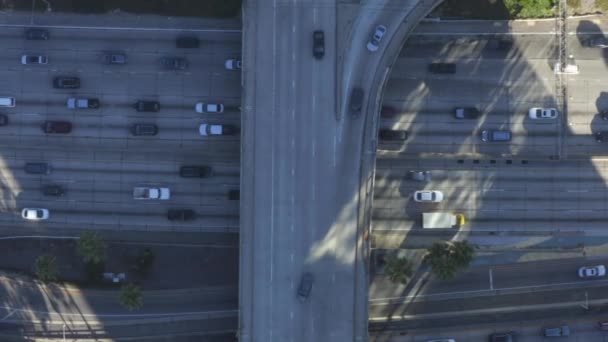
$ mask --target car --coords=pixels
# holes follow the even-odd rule
[[[391,118],[395,116],[396,112],[395,108],[390,106],[384,106],[384,104],[381,108],[380,113],[380,117],[385,118]]]
[[[160,109],[160,103],[156,101],[152,101],[138,100],[138,101],[134,103],[133,108],[137,110],[135,111],[142,112],[158,112]]]
[[[598,265],[594,266],[584,266],[579,268],[578,273],[579,278],[600,278],[605,276],[606,274],[606,269],[604,265]]]
[[[373,52],[377,51],[380,43],[387,30],[387,28],[383,25],[379,25],[377,26],[376,26],[375,30],[370,40],[367,44],[367,47],[368,51]]]
[[[190,221],[195,219],[196,218],[196,214],[193,210],[187,209],[169,209],[167,213],[167,216],[168,220],[173,221]]]
[[[125,53],[119,52],[106,52],[104,56],[104,62],[109,65],[123,65],[127,63],[127,57]]]
[[[304,302],[309,298],[312,288],[314,282],[314,278],[310,272],[307,272],[302,275],[297,291],[297,298],[298,298],[300,302]]]
[[[211,167],[207,166],[182,166],[180,169],[180,176],[186,178],[206,178],[211,176],[212,175],[212,171]]]
[[[324,31],[320,30],[317,30],[313,32],[313,54],[314,58],[319,59],[323,58],[325,53],[325,46]]]
[[[53,83],[53,87],[59,89],[76,89],[80,88],[80,80],[78,77],[66,76],[58,76],[54,78]]]
[[[509,38],[502,38],[498,39],[492,39],[488,41],[488,46],[494,50],[505,51],[511,50],[514,44],[513,40]]]
[[[36,221],[45,220],[49,218],[49,211],[48,209],[38,208],[23,208],[22,211],[21,215],[23,219],[28,220]]]
[[[8,116],[4,114],[0,114],[0,126],[4,126],[8,125]]]
[[[158,134],[158,127],[156,124],[138,123],[132,125],[130,130],[133,136],[154,136]]]
[[[186,70],[188,67],[188,62],[185,58],[179,57],[164,57],[162,58],[161,59],[161,65],[162,65],[164,69],[171,70]]]
[[[45,121],[42,125],[41,127],[44,133],[51,134],[66,134],[70,133],[72,129],[72,125],[70,122],[66,121]]]
[[[63,196],[65,192],[62,186],[60,185],[46,185],[42,187],[42,193],[46,196]]]
[[[457,119],[475,119],[479,117],[480,113],[480,112],[477,108],[473,107],[458,107],[454,108],[454,117]]]
[[[454,63],[430,63],[428,67],[428,71],[432,73],[443,74],[454,74],[456,71],[456,64]]]
[[[481,133],[481,140],[485,142],[507,142],[511,140],[512,139],[512,135],[510,131],[502,130],[483,130]]]
[[[67,101],[67,108],[72,109],[94,109],[99,108],[100,104],[99,99],[95,98],[69,98]]]
[[[489,336],[489,341],[492,342],[515,342],[514,335],[516,335],[512,332],[504,332],[500,333],[494,333],[490,335]]]
[[[534,107],[529,110],[529,115],[528,115],[530,119],[553,119],[557,118],[558,113],[556,108],[546,108]]]
[[[50,35],[48,30],[42,29],[34,28],[30,28],[25,31],[25,39],[28,40],[50,40]]]
[[[195,106],[195,111],[198,113],[222,113],[224,110],[224,106],[223,104],[219,104],[209,103],[198,102]]]
[[[608,331],[608,321],[598,321],[598,328],[603,331]]]
[[[444,196],[442,192],[437,190],[430,191],[428,190],[423,190],[421,191],[417,191],[415,192],[413,197],[415,202],[430,202],[437,203],[442,201]]]
[[[431,172],[429,171],[409,171],[408,173],[409,179],[417,181],[426,182],[431,181]]]
[[[230,125],[214,124],[201,124],[199,128],[199,132],[201,136],[222,135],[231,135],[235,134],[237,130],[235,126]]]
[[[236,189],[232,189],[234,190],[229,190],[228,195],[228,199],[231,200],[240,200],[240,190]]]
[[[545,328],[544,331],[544,336],[547,337],[565,337],[570,336],[570,331],[568,326],[564,324],[564,326]]]
[[[581,43],[584,47],[595,48],[604,48],[608,47],[608,38],[602,35],[601,35],[590,37],[582,40]]]
[[[357,117],[361,114],[364,96],[364,92],[362,88],[356,87],[351,90],[351,92],[349,102],[349,108],[351,116],[356,117]]]
[[[22,55],[21,58],[21,64],[25,65],[32,64],[39,64],[43,65],[48,63],[48,57],[43,55]]]
[[[608,142],[608,131],[601,131],[594,133],[594,135],[595,141],[600,143],[604,142]]]
[[[379,129],[379,133],[378,135],[380,139],[380,140],[397,141],[404,141],[407,139],[408,135],[407,131],[403,130],[381,129]]]
[[[181,36],[176,38],[176,47],[179,48],[199,48],[200,44],[200,42],[198,38],[194,36]]]
[[[32,174],[46,174],[46,175],[50,174],[52,170],[49,164],[40,162],[32,162],[24,164],[24,169],[25,173]]]
[[[226,70],[240,70],[242,66],[242,63],[240,59],[226,59],[224,65]]]

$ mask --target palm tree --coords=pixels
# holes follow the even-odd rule
[[[39,279],[44,282],[51,282],[57,280],[58,272],[58,268],[56,262],[56,258],[51,255],[40,255],[35,261],[34,272]]]
[[[459,242],[439,242],[435,243],[428,249],[428,253],[425,257],[425,261],[430,264],[433,271],[440,279],[445,280],[452,278],[458,269],[467,267],[474,258],[474,248],[466,241],[461,241]]]
[[[141,308],[143,306],[141,288],[134,284],[129,283],[124,285],[121,289],[120,298],[120,302],[122,306],[131,311]]]
[[[413,272],[412,269],[412,265],[407,258],[403,257],[400,258],[396,257],[390,257],[387,261],[384,269],[391,281],[406,284]]]

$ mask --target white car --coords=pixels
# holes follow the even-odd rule
[[[440,191],[435,190],[433,191],[428,191],[424,190],[426,191],[416,191],[414,194],[414,200],[417,202],[441,202],[443,199],[443,193]]]
[[[240,70],[242,66],[242,63],[240,59],[227,59],[225,62],[225,68],[228,70]]]
[[[199,128],[199,132],[201,136],[224,135],[232,135],[236,133],[236,129],[233,125],[210,124],[201,124]]]
[[[378,25],[375,30],[370,40],[367,45],[367,49],[371,52],[374,52],[378,50],[379,44],[387,30],[387,28],[386,27],[382,25]]]
[[[36,221],[45,220],[49,218],[49,211],[48,209],[36,208],[24,208],[22,211],[22,218],[26,220],[31,220]]]
[[[41,55],[22,55],[21,60],[21,64],[25,65],[30,64],[47,64],[49,59],[45,56]]]
[[[222,113],[224,110],[224,105],[222,104],[217,104],[198,102],[195,106],[195,111],[198,113]]]
[[[604,265],[598,265],[596,266],[586,266],[579,268],[578,273],[579,277],[582,278],[595,278],[604,277],[606,274],[606,269]]]
[[[534,107],[529,110],[529,118],[532,119],[554,119],[557,117],[558,113],[556,109],[554,108],[546,108]]]

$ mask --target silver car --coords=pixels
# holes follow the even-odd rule
[[[367,45],[367,49],[371,52],[373,52],[377,51],[380,43],[383,37],[387,30],[387,28],[386,27],[382,25],[378,25],[375,30],[370,40]]]
[[[21,64],[25,65],[32,64],[42,64],[40,65],[48,64],[48,57],[43,55],[22,55],[21,58]]]

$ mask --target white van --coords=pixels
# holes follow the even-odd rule
[[[15,107],[15,98],[13,97],[0,97],[0,107]]]

